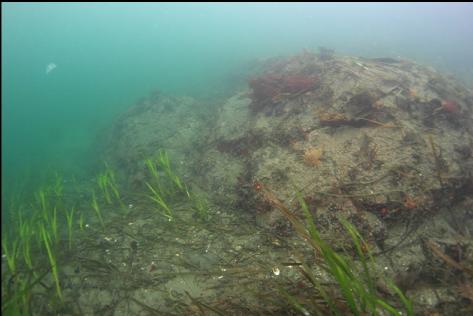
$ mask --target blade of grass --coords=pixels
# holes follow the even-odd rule
[[[18,239],[13,239],[11,247],[11,251],[10,251],[6,234],[5,234],[2,239],[2,245],[3,253],[5,256],[7,261],[7,265],[12,275],[16,275],[17,265],[17,260],[18,243]]]
[[[44,225],[41,225],[41,234],[48,256],[50,263],[51,269],[55,283],[56,288],[56,292],[61,301],[63,301],[62,291],[61,290],[58,273],[57,268],[57,263],[55,258],[52,252],[50,243],[51,243],[50,237],[48,232],[45,230]]]
[[[201,302],[198,301],[194,298],[186,291],[185,290],[186,295],[190,298],[192,302],[200,308],[203,307],[221,316],[226,316],[229,315],[223,312],[205,303]]]
[[[53,211],[51,219],[51,226],[54,238],[53,243],[56,244],[59,242],[59,235],[57,217],[57,210],[56,205],[53,209]]]
[[[81,231],[83,231],[85,227],[84,217],[84,213],[82,211],[79,217],[79,227]]]
[[[365,252],[361,249],[368,249],[367,246],[362,248],[362,242],[365,246],[366,244],[359,233],[354,227],[353,225],[343,218],[339,218],[339,220],[348,232],[351,238],[357,254],[358,258],[361,262],[363,269],[363,278],[367,285],[370,298],[376,296],[376,291],[374,281],[371,275],[370,270],[368,266],[368,261],[366,257]],[[375,310],[374,300],[368,300],[373,304],[370,304],[370,309]]]
[[[153,196],[149,196],[150,199],[154,201],[163,209],[164,209],[164,213],[161,213],[166,217],[167,217],[169,221],[171,221],[173,217],[173,213],[172,211],[158,192],[147,182],[146,183],[146,184],[150,191],[154,194]]]
[[[72,247],[72,241],[73,227],[74,211],[75,211],[73,206],[70,212],[65,211],[67,225],[68,231],[68,241],[69,249],[73,248]]]
[[[42,281],[43,278],[49,273],[49,269],[48,269],[40,275],[31,283],[19,291],[16,291],[13,296],[3,301],[3,296],[2,299],[2,312],[6,311],[7,308],[13,303],[21,297],[25,295],[37,284]]]
[[[361,275],[356,269],[356,265],[348,256],[344,256],[336,252],[331,246],[321,239],[311,213],[301,195],[297,191],[297,197],[301,206],[306,223],[304,224],[281,202],[270,192],[267,189],[264,193],[267,200],[275,207],[280,210],[293,225],[297,233],[312,246],[315,250],[319,252],[324,263],[321,267],[325,269],[336,281],[344,299],[345,303],[353,315],[364,315],[368,312],[373,315],[378,314],[377,307],[381,307],[385,311],[399,315],[399,311],[377,295],[375,288],[374,276],[371,272],[373,269],[372,265],[374,260],[368,250],[365,255],[366,244],[357,230],[347,221],[341,221],[351,237],[357,256],[361,263],[363,269]],[[322,287],[317,285],[317,279],[311,276],[310,270],[306,267],[301,269],[308,280],[318,289],[327,303],[332,302],[331,312],[336,315],[334,300],[326,295]],[[413,309],[406,297],[400,296],[409,314]]]
[[[339,311],[334,303],[334,301],[328,294],[306,264],[302,264],[302,267],[299,268],[302,273],[316,289],[318,289],[323,298],[328,305],[333,315],[340,316],[342,315],[340,311]]]
[[[92,200],[91,205],[95,212],[103,228],[104,227],[105,227],[102,215],[101,210],[98,204],[95,193],[93,190],[92,195]]]
[[[209,218],[208,208],[207,201],[201,196],[199,194],[193,193],[190,197],[193,204],[193,208],[196,212],[199,217],[205,221],[207,221]]]
[[[398,295],[406,310],[407,315],[410,316],[414,316],[414,313],[412,301],[405,296],[404,294],[391,280],[387,279],[386,282],[387,280],[388,287],[392,290]]]
[[[289,294],[288,292],[281,288],[279,288],[278,291],[293,307],[303,315],[307,315],[307,316],[311,315],[307,309],[300,303],[298,302],[296,298]]]
[[[97,177],[97,182],[99,186],[99,187],[103,194],[107,203],[108,204],[112,204],[112,203],[109,191],[108,190],[108,178],[106,173],[100,173]]]
[[[34,269],[33,268],[31,257],[31,246],[30,241],[32,237],[32,235],[31,222],[27,220],[28,221],[23,220],[23,217],[21,212],[19,212],[19,229],[21,245],[23,257],[25,263],[30,269]]]

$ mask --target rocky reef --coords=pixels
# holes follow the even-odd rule
[[[325,51],[318,53],[306,51],[293,56],[268,60],[248,81],[248,89],[210,106],[191,99],[156,95],[144,100],[119,119],[111,135],[106,156],[121,166],[131,187],[136,189],[142,181],[140,159],[157,148],[167,148],[175,158],[184,176],[202,191],[206,191],[216,206],[223,209],[252,214],[256,224],[281,236],[290,235],[289,222],[270,201],[268,192],[292,208],[296,214],[300,212],[295,193],[300,192],[312,212],[317,226],[333,244],[343,247],[342,229],[334,218],[342,216],[355,224],[376,251],[387,271],[409,291],[422,310],[434,310],[440,306],[446,311],[459,303],[451,294],[465,289],[465,272],[458,268],[473,265],[473,240],[468,227],[473,227],[473,155],[473,93],[459,82],[430,68],[408,60],[339,56]]]

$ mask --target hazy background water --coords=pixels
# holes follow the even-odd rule
[[[406,57],[451,73],[468,82],[473,83],[473,4],[458,4],[292,4],[182,4],[26,4],[2,3],[2,201],[7,190],[30,180],[38,180],[46,173],[57,170],[63,173],[79,173],[87,169],[88,163],[98,158],[93,149],[97,135],[128,107],[141,97],[156,89],[167,93],[200,97],[212,96],[232,86],[254,59],[298,52],[304,48],[315,49],[319,46],[334,48],[338,53],[377,57]],[[58,66],[46,76],[46,66],[52,62]]]

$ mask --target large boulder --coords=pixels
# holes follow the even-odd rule
[[[280,236],[288,236],[289,223],[279,210],[281,202],[296,213],[300,213],[299,193],[308,206],[323,237],[334,247],[348,249],[350,240],[336,218],[341,216],[353,222],[368,241],[378,259],[378,270],[389,275],[413,298],[419,311],[444,311],[448,314],[458,314],[462,309],[461,299],[471,299],[471,250],[473,243],[468,229],[473,223],[471,214],[473,195],[473,93],[459,82],[432,69],[407,60],[384,58],[371,59],[337,55],[322,50],[319,54],[307,52],[287,58],[275,58],[260,64],[259,69],[248,81],[248,88],[212,105],[186,97],[175,97],[153,94],[139,102],[120,118],[111,130],[106,148],[106,159],[118,166],[130,190],[142,191],[147,177],[143,160],[161,149],[167,149],[176,169],[194,191],[205,192],[213,208],[248,215],[263,229]],[[253,224],[242,220],[241,225]]]
[[[142,160],[162,148],[169,150],[179,170],[193,183],[209,193],[213,201],[224,208],[254,214],[259,225],[284,231],[287,224],[268,196],[268,191],[286,204],[297,208],[296,191],[300,192],[313,213],[323,223],[332,216],[342,214],[368,226],[375,232],[378,244],[382,244],[384,227],[387,222],[403,221],[408,217],[432,214],[442,207],[460,202],[472,189],[473,93],[458,82],[429,68],[410,61],[387,58],[371,59],[320,53],[304,52],[288,58],[275,58],[265,62],[249,81],[249,88],[216,105],[210,106],[187,97],[171,97],[156,93],[142,100],[119,119],[111,134],[107,155],[120,166],[132,188],[139,188],[144,176]]]

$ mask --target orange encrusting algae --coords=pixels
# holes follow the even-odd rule
[[[306,164],[310,166],[314,166],[318,167],[320,164],[320,160],[323,154],[323,147],[317,148],[313,147],[308,149],[304,152],[304,161]]]

